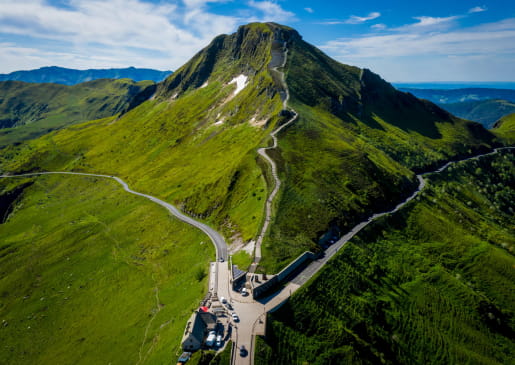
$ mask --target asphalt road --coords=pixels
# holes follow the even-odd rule
[[[396,212],[417,196],[424,188],[426,184],[425,175],[436,173],[440,173],[451,165],[462,162],[481,158],[485,156],[492,155],[502,150],[511,149],[515,149],[515,147],[503,147],[497,148],[490,152],[453,161],[447,163],[441,167],[433,171],[416,175],[419,182],[419,186],[410,196],[400,203],[394,208],[388,211],[374,214],[365,221],[358,224],[325,251],[323,257],[316,260],[311,263],[294,278],[290,282],[296,285],[292,287],[286,286],[278,297],[284,301],[299,287],[303,285],[317,273],[343,246],[366,226],[375,220],[385,215]],[[269,302],[267,306],[268,311],[275,309]],[[276,306],[282,303],[274,301]]]
[[[171,214],[180,220],[201,230],[209,236],[216,249],[217,260],[221,258],[227,260],[228,256],[227,245],[222,236],[216,231],[207,225],[188,216],[183,213],[174,206],[164,201],[153,196],[135,191],[129,188],[128,184],[119,177],[108,175],[88,173],[68,172],[39,172],[37,173],[31,173],[15,175],[0,175],[0,178],[27,177],[31,176],[59,174],[96,177],[113,179],[122,185],[122,186],[126,192],[143,197],[150,200],[155,203],[160,205],[167,209]]]

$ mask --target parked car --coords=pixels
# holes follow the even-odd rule
[[[205,342],[206,346],[211,347],[212,347],[214,343],[216,338],[216,334],[215,331],[210,331],[207,338]]]
[[[236,322],[239,322],[239,318],[237,314],[233,312],[231,315],[233,320]]]
[[[178,363],[183,364],[187,362],[190,358],[192,354],[191,352],[183,352],[179,358],[178,361]]]
[[[222,345],[222,335],[218,334],[220,335],[217,335],[216,340],[216,345],[217,347],[221,347]]]
[[[220,297],[220,299],[221,303],[226,304],[227,302],[226,298],[224,297]]]
[[[242,296],[247,296],[249,294],[246,288],[242,288],[241,293]]]
[[[248,354],[248,352],[243,345],[240,348],[240,356],[243,357],[247,356]]]
[[[233,310],[233,308],[231,304],[230,303],[226,303],[225,306],[226,306],[228,310]]]

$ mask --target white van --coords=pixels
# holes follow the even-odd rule
[[[212,347],[214,343],[216,338],[216,334],[215,331],[210,331],[207,338],[205,342],[206,346],[211,347]]]

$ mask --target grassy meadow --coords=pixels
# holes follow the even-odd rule
[[[91,120],[113,116],[128,107],[133,97],[154,83],[150,81],[135,82],[128,79],[113,80],[109,79],[100,79],[71,86],[48,83],[29,83],[17,81],[8,81],[0,82],[0,148],[27,140],[33,139],[50,132],[70,125]]]
[[[52,175],[28,179],[0,179],[0,192],[4,195],[22,185],[23,191],[14,204],[14,208],[0,227],[0,320],[0,364],[167,364],[175,362],[186,320],[206,292],[208,262],[215,257],[214,248],[208,238],[199,231],[171,217],[165,209],[143,198],[126,193],[118,183],[107,179],[86,177]]]
[[[282,106],[279,94],[274,90],[267,66],[270,56],[271,32],[262,38],[257,25],[249,28],[246,38],[239,34],[218,38],[160,85],[155,98],[147,101],[118,118],[112,117],[74,125],[19,146],[10,146],[0,151],[0,171],[67,170],[113,174],[121,177],[137,189],[174,203],[187,213],[216,227],[229,241],[238,240],[248,241],[254,237],[260,228],[267,194],[267,186],[258,162],[256,149],[264,144],[271,129],[283,119],[279,115]],[[248,85],[236,95],[232,94],[237,86],[231,80],[243,73],[249,76]],[[240,46],[247,51],[239,58],[233,58],[233,52]]]
[[[502,154],[455,165],[441,174],[430,176],[428,185],[421,195],[400,211],[369,225],[346,245],[334,259],[284,306],[268,318],[267,336],[257,340],[256,364],[511,364],[515,356],[515,294],[513,290],[515,261],[514,209],[515,195],[515,155],[505,150]]]
[[[515,113],[502,117],[498,122],[495,128],[493,132],[505,139],[511,143],[515,143]]]

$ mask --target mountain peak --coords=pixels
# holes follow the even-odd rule
[[[168,97],[181,94],[186,91],[198,88],[207,83],[208,79],[226,82],[240,74],[251,77],[267,67],[270,61],[272,48],[274,41],[289,42],[302,39],[299,33],[292,28],[275,23],[250,23],[239,27],[236,32],[228,35],[224,34],[215,37],[209,45],[197,53],[190,61],[180,68],[161,85],[157,95],[164,97]]]

